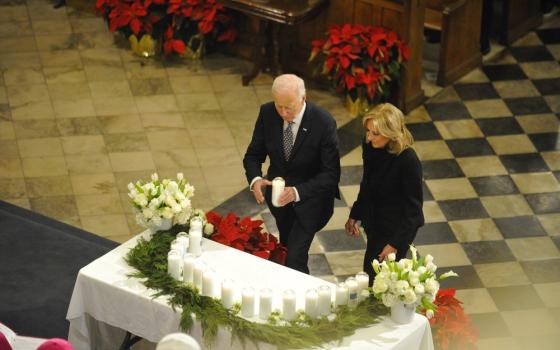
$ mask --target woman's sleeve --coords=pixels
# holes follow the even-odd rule
[[[352,207],[350,214],[350,218],[357,220],[363,220],[364,210],[365,197],[367,192],[365,188],[366,187],[368,170],[367,169],[369,164],[368,159],[366,146],[368,145],[364,142],[362,145],[362,149],[363,171],[362,178],[359,191],[357,198]]]
[[[400,226],[395,232],[389,243],[396,248],[410,245],[413,241],[416,235],[417,229],[424,224],[424,218],[422,208],[423,204],[422,173],[422,165],[413,149],[407,149],[405,154],[401,154],[403,157],[401,165],[401,184],[403,191],[403,219]]]

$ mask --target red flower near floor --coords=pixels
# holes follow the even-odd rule
[[[287,250],[283,244],[279,243],[276,237],[266,232],[262,232],[263,220],[253,220],[248,217],[241,219],[234,214],[230,213],[223,217],[212,211],[206,214],[208,222],[214,226],[214,232],[210,238],[217,242],[280,264],[285,265]]]
[[[310,62],[319,56],[321,73],[325,75],[332,81],[338,91],[350,94],[354,100],[359,97],[366,98],[371,104],[375,101],[388,99],[390,92],[389,82],[399,77],[401,65],[409,59],[410,51],[406,44],[400,40],[395,32],[376,26],[368,26],[357,24],[346,24],[342,25],[332,25],[328,30],[327,38],[313,41]]]
[[[435,314],[430,320],[430,324],[434,335],[434,343],[437,349],[445,350],[450,349],[466,350],[475,349],[478,335],[478,331],[474,326],[469,316],[465,314],[461,301],[455,298],[456,289],[452,288],[447,289],[440,289],[437,294],[434,303],[437,307]]]

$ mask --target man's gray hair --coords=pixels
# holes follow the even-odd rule
[[[300,98],[305,97],[306,93],[304,80],[297,76],[293,74],[284,74],[275,78],[272,85],[272,94],[274,95],[278,93],[289,91],[296,91],[296,92]]]

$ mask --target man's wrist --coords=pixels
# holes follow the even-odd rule
[[[253,192],[253,187],[256,181],[260,180],[263,178],[259,176],[257,176],[255,177],[251,180],[249,188],[251,192],[252,190]]]

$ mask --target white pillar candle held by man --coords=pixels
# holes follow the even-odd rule
[[[332,295],[331,287],[327,285],[323,285],[319,287],[318,292],[318,314],[322,316],[326,316],[330,314],[331,313],[331,309]]]
[[[170,250],[168,254],[168,274],[172,276],[173,278],[177,280],[181,280],[182,276],[182,258],[178,252],[174,250]]]
[[[336,292],[336,297],[335,304],[336,306],[347,305],[348,303],[348,288],[346,284],[347,283],[342,282],[337,285]]]
[[[255,292],[253,288],[249,287],[243,288],[242,295],[241,312],[242,316],[249,318],[255,316],[256,302]]]
[[[195,218],[195,219],[191,220],[191,226],[189,232],[189,241],[188,252],[196,256],[200,256],[202,252],[201,244],[202,238],[202,223],[199,219]]]
[[[316,289],[310,289],[306,291],[305,300],[305,312],[309,317],[314,318],[312,319],[317,318],[318,314],[318,293]]]
[[[278,202],[279,198],[283,192],[285,188],[285,183],[284,179],[280,177],[277,177],[272,180],[272,191],[271,198],[272,204],[276,207],[281,207],[281,206]]]
[[[285,320],[290,321],[295,319],[296,315],[296,295],[294,291],[290,289],[283,291],[283,303],[282,318]]]
[[[350,308],[354,308],[357,306],[358,302],[358,284],[355,278],[353,277],[348,277],[345,283],[348,289],[348,305]]]
[[[183,259],[183,281],[190,284],[193,284],[193,278],[194,268],[196,260],[195,257],[191,254],[186,254]]]
[[[204,270],[207,268],[206,264],[200,261],[199,261],[195,263],[193,273],[193,284],[196,288],[201,289],[202,287],[202,278]]]
[[[231,279],[227,279],[223,281],[222,280],[221,289],[221,300],[222,304],[226,309],[230,309],[234,305],[235,301],[236,289],[235,283]]]
[[[216,279],[217,277],[215,273],[212,269],[207,269],[203,271],[202,280],[202,295],[210,297],[214,297],[216,293],[215,292]]]
[[[267,320],[270,315],[272,311],[272,305],[273,293],[271,289],[267,288],[264,288],[259,291],[259,317],[264,320]]]

